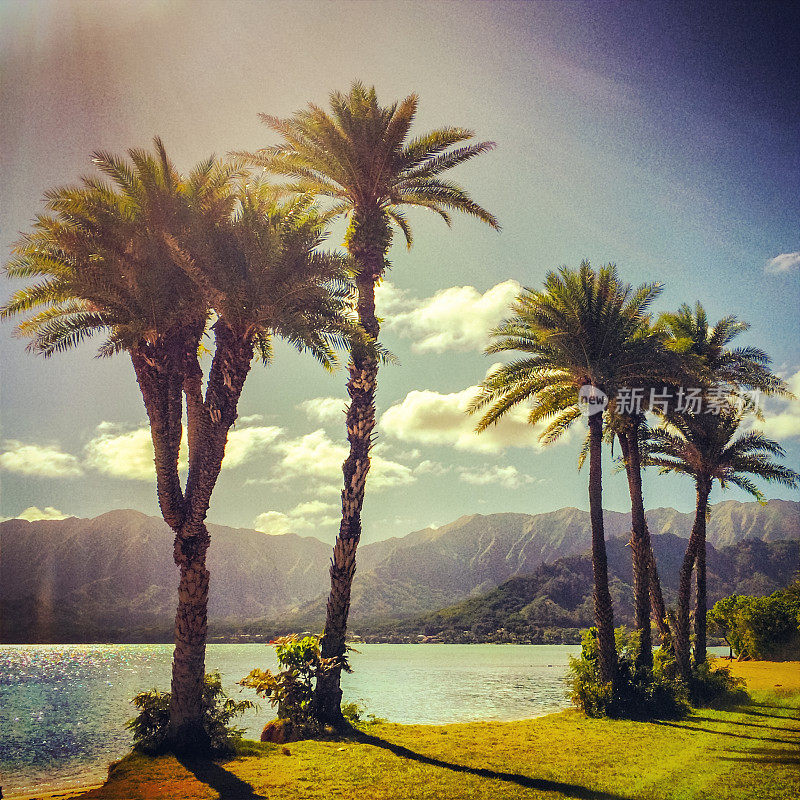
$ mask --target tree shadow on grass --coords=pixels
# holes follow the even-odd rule
[[[626,800],[623,796],[578,785],[526,776],[514,773],[500,772],[486,768],[472,767],[467,765],[452,763],[416,752],[406,747],[354,729],[352,735],[354,740],[387,750],[398,756],[425,764],[458,772],[515,784],[521,787],[545,791],[558,792],[568,797],[580,800]]]
[[[267,800],[265,796],[256,793],[252,785],[242,780],[232,773],[213,761],[181,757],[179,761],[198,781],[207,785],[218,792],[221,800]]]
[[[794,745],[798,743],[798,739],[784,739],[772,737],[760,736],[754,736],[742,733],[736,733],[729,731],[716,730],[692,725],[665,721],[661,720],[653,720],[652,724],[667,726],[681,729],[692,732],[702,732],[737,738],[752,740]],[[724,721],[719,724],[726,724]]]
[[[778,764],[792,766],[800,766],[800,752],[795,748],[754,748],[745,752],[735,751],[729,751],[735,755],[725,756],[720,756],[721,760],[737,762],[753,761],[767,765],[774,765]]]
[[[719,720],[712,718],[700,716],[693,716],[690,721],[712,722],[723,723],[727,725],[733,725],[745,727],[768,729],[785,733],[795,733],[800,734],[800,728],[779,726],[769,725],[758,722],[742,722],[730,720]],[[800,722],[800,718],[796,721]]]
[[[735,707],[730,710],[735,713],[743,714],[770,719],[783,719],[796,721],[800,721],[800,713],[792,716],[789,716],[758,711],[755,711],[747,707]],[[768,706],[763,706],[761,707],[770,708],[774,708],[786,711],[791,710],[790,707]]]

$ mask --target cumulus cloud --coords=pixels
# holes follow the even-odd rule
[[[253,524],[255,529],[271,535],[280,535],[301,530],[317,529],[324,526],[330,526],[339,522],[339,505],[318,500],[311,500],[299,504],[287,513],[272,511],[265,512],[257,516]]]
[[[255,530],[271,535],[283,535],[292,532],[289,518],[286,514],[275,511],[270,511],[259,514],[254,520],[253,525]]]
[[[85,446],[85,465],[111,477],[123,479],[150,481],[155,480],[154,455],[151,434],[148,427],[142,427],[127,431],[112,423],[104,422],[97,427],[95,435]],[[229,433],[222,469],[229,469],[238,467],[265,451],[282,434],[282,429],[275,426],[234,427]],[[179,460],[179,469],[183,471],[188,468],[185,429]]]
[[[529,425],[527,421],[527,410],[521,406],[512,408],[499,423],[480,434],[473,432],[478,417],[467,415],[467,407],[478,391],[478,386],[471,386],[459,392],[444,394],[429,390],[413,390],[399,403],[392,406],[384,412],[380,422],[381,430],[387,435],[403,441],[434,445],[449,445],[461,450],[480,452],[499,452],[507,447],[529,447],[539,448],[538,436],[542,427]],[[565,441],[570,437],[566,436],[561,441]]]
[[[8,440],[3,443],[4,452],[0,456],[0,467],[8,471],[36,477],[55,478],[75,477],[84,473],[77,458],[70,454],[63,452],[54,446],[45,446],[34,444],[27,444],[17,440]]]
[[[488,331],[508,315],[509,307],[521,290],[520,284],[514,280],[506,280],[482,293],[473,286],[456,286],[441,290],[430,297],[421,300],[409,297],[390,283],[384,283],[378,289],[376,300],[378,313],[385,318],[385,327],[397,331],[400,335],[413,340],[412,349],[418,352],[433,352],[482,350],[488,342]]]
[[[229,432],[224,459],[222,465],[222,469],[238,467],[252,458],[265,452],[268,447],[282,434],[283,430],[276,426],[237,427]]]
[[[344,399],[333,397],[317,397],[301,402],[298,407],[311,419],[318,422],[337,421],[343,421],[346,402]]]
[[[29,521],[48,520],[60,520],[68,518],[70,515],[65,514],[61,511],[53,507],[48,506],[42,509],[35,506],[31,506],[22,511],[16,518]]]
[[[272,448],[283,456],[274,469],[276,477],[271,480],[278,482],[283,482],[300,478],[310,479],[320,485],[320,490],[336,493],[340,490],[342,464],[348,454],[348,447],[343,443],[333,441],[322,428],[303,436],[278,442]],[[414,480],[412,470],[408,467],[384,456],[385,449],[378,445],[373,451],[370,473],[368,481],[371,489],[377,490],[410,483]]]
[[[438,462],[426,459],[420,462],[414,469],[414,473],[417,475],[428,475],[436,477],[449,473],[451,470],[451,466],[442,464]]]
[[[760,429],[769,437],[780,442],[787,439],[800,437],[800,399],[769,398],[767,402],[770,408],[775,408],[779,409],[773,412],[768,410],[764,411],[765,419],[764,423],[754,422],[753,427]],[[796,398],[800,396],[800,369],[794,373],[785,378],[787,385]]]
[[[459,476],[462,481],[475,485],[484,485],[499,486],[510,489],[516,489],[522,485],[537,482],[531,476],[521,473],[512,465],[502,466],[494,465],[477,469],[471,469],[463,468],[459,469]]]
[[[765,267],[766,274],[786,274],[800,269],[800,251],[795,252],[783,253],[778,255],[768,261]]]

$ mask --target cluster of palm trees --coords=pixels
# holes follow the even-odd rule
[[[631,549],[633,565],[636,625],[640,638],[639,667],[652,668],[651,613],[665,642],[672,641],[679,674],[688,684],[691,674],[689,619],[692,572],[696,569],[694,664],[706,661],[706,600],[705,543],[709,496],[714,483],[737,486],[764,502],[752,477],[796,487],[800,475],[772,459],[785,455],[779,444],[747,426],[751,419],[760,417],[756,393],[789,396],[785,383],[770,370],[770,358],[759,348],[728,346],[748,326],[731,315],[711,326],[700,303],[653,319],[649,309],[662,287],[647,283],[635,289],[621,281],[613,264],[596,269],[584,261],[576,271],[566,268],[548,274],[542,290],[524,289],[512,307],[512,316],[494,330],[489,353],[519,353],[517,358],[495,368],[485,379],[469,411],[482,414],[476,430],[481,433],[520,403],[530,404],[529,423],[545,425],[540,439],[547,444],[560,438],[587,410],[581,400],[588,387],[608,402],[588,409],[588,438],[581,451],[579,465],[588,457],[595,614],[598,635],[599,667],[602,681],[613,682],[617,676],[612,602],[608,583],[602,500],[602,443],[618,441],[631,496]],[[692,477],[698,494],[695,520],[680,572],[677,611],[670,615],[664,603],[644,511],[642,468],[648,466]],[[647,412],[659,422],[654,428],[647,424]]]
[[[382,107],[374,90],[355,82],[347,94],[332,93],[329,112],[312,104],[288,118],[262,117],[283,139],[278,145],[221,159],[209,158],[186,175],[176,169],[158,138],[153,153],[132,149],[127,160],[99,151],[93,161],[107,179],[84,178],[80,186],[54,189],[46,194],[47,210],[17,245],[6,274],[35,281],[17,291],[0,311],[0,318],[27,315],[17,327],[32,351],[47,356],[72,348],[94,333],[106,334],[100,355],[129,354],[148,416],[154,449],[158,500],[165,521],[175,534],[174,559],[180,571],[170,706],[169,745],[175,751],[199,751],[209,746],[201,718],[209,578],[205,557],[210,541],[205,520],[243,388],[255,356],[268,365],[276,335],[333,369],[338,348],[349,352],[346,427],[350,451],[343,465],[342,517],[333,552],[322,656],[336,666],[318,677],[313,710],[323,724],[342,725],[340,677],[375,418],[380,326],[375,310],[375,289],[384,274],[395,228],[410,247],[413,235],[403,207],[416,206],[435,212],[449,225],[452,212],[462,212],[499,229],[497,220],[442,173],[493,148],[492,142],[472,142],[473,131],[449,126],[409,139],[418,97]],[[547,422],[542,439],[553,442],[580,417],[579,388],[592,385],[609,399],[607,411],[588,416],[589,436],[581,458],[588,456],[596,612],[603,679],[614,680],[616,657],[603,528],[601,454],[604,440],[619,440],[630,488],[637,625],[642,634],[642,665],[651,665],[650,608],[663,636],[672,635],[683,675],[689,672],[689,600],[692,569],[697,565],[696,661],[705,659],[705,511],[712,482],[732,483],[760,496],[746,474],[794,485],[798,475],[769,459],[783,454],[779,445],[754,432],[736,435],[744,415],[727,401],[720,415],[665,410],[660,428],[645,426],[645,409],[625,409],[620,401],[627,389],[693,386],[737,400],[749,389],[786,394],[761,350],[726,347],[745,326],[729,317],[710,329],[700,306],[652,322],[648,310],[661,288],[652,283],[635,290],[621,282],[611,266],[596,271],[587,264],[548,275],[543,291],[524,290],[513,308],[513,316],[496,330],[491,352],[521,351],[523,357],[496,369],[485,381],[472,409],[484,411],[478,431],[496,422],[517,403],[532,401],[530,423]],[[698,487],[698,513],[681,574],[680,604],[670,632],[644,513],[641,470],[645,464],[692,475]],[[321,250],[330,222],[343,214],[349,218],[343,254]],[[189,472],[182,483],[178,465],[184,426],[188,445]]]
[[[450,126],[408,139],[418,100],[415,95],[383,108],[373,90],[355,82],[347,94],[332,93],[330,113],[312,104],[287,119],[262,117],[283,139],[279,145],[223,159],[208,158],[185,176],[176,169],[158,138],[153,153],[133,148],[125,159],[103,152],[94,153],[94,163],[107,179],[84,178],[80,186],[56,188],[46,194],[47,211],[18,243],[6,270],[10,278],[33,280],[0,309],[0,318],[27,315],[16,330],[30,339],[29,350],[46,356],[65,351],[98,331],[107,335],[99,354],[129,353],[148,416],[154,449],[158,499],[163,517],[174,533],[174,559],[180,571],[167,743],[175,752],[199,752],[209,747],[202,716],[209,577],[205,558],[210,541],[205,521],[244,383],[256,355],[268,365],[275,336],[312,355],[328,370],[337,363],[336,348],[349,351],[347,430],[350,452],[343,466],[342,519],[333,554],[323,654],[333,664],[343,665],[347,619],[375,419],[375,392],[381,352],[374,291],[385,271],[394,228],[400,229],[410,247],[413,233],[402,207],[415,206],[434,211],[449,225],[453,211],[469,214],[497,228],[499,223],[457,184],[440,177],[443,172],[494,147],[491,142],[471,143],[473,131]],[[342,725],[340,667],[327,671],[318,682],[314,711],[323,723]],[[349,216],[344,255],[321,250],[329,222],[342,214]],[[189,471],[182,484],[178,466],[184,427],[188,444]],[[212,357],[204,373],[201,355]]]

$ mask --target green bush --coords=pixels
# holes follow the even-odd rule
[[[248,700],[236,701],[228,697],[223,688],[219,672],[215,671],[205,675],[202,699],[204,728],[209,738],[212,751],[219,754],[233,753],[237,744],[245,731],[231,726],[232,720],[257,705]],[[156,754],[165,751],[168,732],[170,693],[152,689],[138,693],[131,701],[140,712],[126,725],[133,733],[134,749],[149,754]]]
[[[722,636],[728,643],[734,655],[748,658],[770,660],[793,660],[800,657],[800,582],[796,582],[785,589],[779,590],[767,597],[736,595],[718,601],[708,613],[709,634]]]
[[[724,665],[713,667],[707,661],[693,667],[689,689],[691,702],[696,706],[740,704],[748,700],[748,695],[745,689],[746,683],[744,679],[733,676],[728,666]]]
[[[311,635],[303,637],[293,634],[274,641],[278,663],[282,670],[276,674],[269,670],[254,669],[238,683],[242,686],[253,688],[259,696],[266,698],[277,711],[278,719],[290,721],[293,729],[304,737],[313,737],[323,732],[313,713],[313,699],[317,676],[337,663],[349,671],[346,660],[322,658],[318,638]]]
[[[674,662],[666,652],[656,651],[653,670],[637,667],[636,662],[640,647],[639,634],[620,628],[616,631],[618,662],[616,679],[612,682],[603,682],[600,677],[599,664],[599,649],[596,627],[584,632],[581,655],[577,658],[571,658],[567,681],[570,688],[572,702],[589,716],[636,719],[681,718],[689,709],[686,687],[674,675]]]

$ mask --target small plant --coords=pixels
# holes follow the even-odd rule
[[[713,666],[707,661],[693,667],[689,691],[692,704],[696,706],[721,705],[734,705],[748,701],[748,696],[744,679],[733,676],[728,665]]]
[[[251,709],[256,708],[256,704],[248,700],[236,701],[228,697],[222,686],[220,672],[214,671],[205,675],[202,699],[204,728],[209,738],[211,751],[217,754],[228,754],[234,752],[236,744],[241,740],[244,730],[231,726],[232,720]],[[133,733],[134,749],[149,754],[156,754],[164,751],[166,747],[169,718],[170,693],[152,689],[138,693],[131,701],[140,712],[126,724]]]
[[[240,681],[239,685],[254,689],[258,695],[268,700],[277,711],[278,720],[289,722],[294,738],[307,738],[322,734],[322,728],[313,713],[314,690],[318,676],[336,664],[349,671],[346,661],[338,659],[327,659],[322,657],[318,637],[310,635],[302,637],[295,634],[274,641],[277,660],[282,670],[276,673],[256,668]]]
[[[597,628],[591,628],[583,635],[581,656],[570,659],[568,678],[572,702],[586,714],[595,717],[603,716],[632,719],[679,718],[689,709],[686,688],[674,676],[674,666],[666,652],[657,651],[653,669],[643,669],[636,664],[640,646],[638,633],[619,628],[616,632],[616,642],[618,654],[617,676],[614,682],[602,682],[600,678]]]

